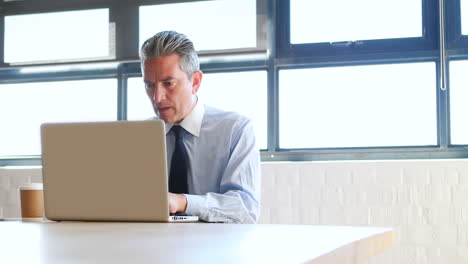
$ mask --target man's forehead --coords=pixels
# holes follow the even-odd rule
[[[144,82],[147,83],[153,83],[155,81],[161,82],[173,80],[176,80],[177,78],[173,76],[168,76],[164,78],[155,80],[147,79],[147,77],[146,76],[142,76],[144,77]]]

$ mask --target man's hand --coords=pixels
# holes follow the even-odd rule
[[[185,196],[181,194],[177,194],[171,193],[169,191],[169,211],[170,213],[185,212],[187,205],[187,201]]]

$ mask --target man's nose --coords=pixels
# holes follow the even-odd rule
[[[166,97],[166,93],[164,88],[160,87],[159,87],[157,88],[156,88],[154,93],[153,96],[153,100],[158,103],[165,99]]]

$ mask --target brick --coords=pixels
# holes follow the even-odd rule
[[[457,247],[456,248],[456,254],[459,261],[458,263],[468,263],[468,246],[459,246]]]
[[[430,173],[428,169],[424,167],[407,167],[402,170],[403,175],[402,176],[402,180],[403,184],[418,185],[425,185],[430,184],[431,180]]]
[[[308,208],[301,208],[299,211],[300,224],[318,225],[320,222],[319,212],[319,208],[315,207],[310,207]]]
[[[20,196],[19,191],[15,189],[11,189],[8,193],[7,191],[7,200],[6,204],[10,206],[20,206]]]
[[[344,220],[346,225],[368,225],[369,223],[369,208],[365,207],[350,207],[346,206],[345,208],[344,206],[344,214],[345,218]]]
[[[430,220],[430,211],[426,208],[418,206],[412,205],[408,205],[410,206],[401,207],[400,209],[400,215],[401,219],[400,219],[399,223],[405,225],[429,225]]]
[[[398,205],[403,205],[407,206],[413,203],[413,197],[412,193],[414,192],[413,189],[418,188],[413,186],[407,185],[399,185],[401,186],[397,186],[393,189],[395,193],[395,203]]]
[[[299,177],[300,175],[299,170],[297,166],[294,166],[294,163],[285,166],[281,166],[277,167],[274,174],[276,178],[276,183],[281,186],[298,186],[299,184]]]
[[[455,212],[455,216],[454,216],[457,222],[457,224],[468,224],[468,208],[464,207],[460,208],[461,207],[456,207]]]
[[[460,222],[460,220],[456,215],[457,210],[454,206],[448,205],[450,206],[442,206],[424,207],[425,212],[427,212],[427,224],[438,225],[452,225],[456,224]]]
[[[453,197],[453,204],[456,206],[463,206],[467,204],[468,198],[468,186],[454,186],[452,187]]]
[[[1,188],[5,188],[5,189],[10,187],[11,183],[10,182],[10,178],[9,176],[4,174],[0,174],[0,190]]]
[[[369,208],[369,216],[368,221],[370,225],[377,226],[392,226],[404,224],[407,224],[408,220],[406,219],[408,218],[404,213],[402,209],[394,206],[390,207],[375,206]]]
[[[387,185],[401,185],[402,181],[403,169],[397,166],[393,165],[388,165],[386,166],[380,166],[376,168],[376,180],[378,184]]]
[[[42,179],[42,167],[38,167],[40,168],[31,169],[30,172],[30,176],[33,177],[41,177]]]
[[[20,218],[21,216],[21,210],[19,206],[5,206],[3,211],[4,215],[4,218]]]
[[[392,205],[396,203],[397,195],[395,188],[389,186],[381,185],[374,186],[361,186],[363,192],[362,194],[364,203],[369,206],[381,205],[382,206]]]
[[[262,207],[271,207],[274,201],[273,202],[272,197],[274,194],[273,189],[271,188],[262,187],[261,194],[261,201]]]
[[[429,255],[427,247],[421,246],[403,246],[399,252],[400,254],[400,261],[394,263],[406,263],[417,264],[430,263],[428,254]]]
[[[8,189],[5,189],[0,186],[0,207],[7,204],[8,199],[8,195],[9,191]]]
[[[31,177],[28,175],[22,175],[18,174],[16,175],[10,175],[10,184],[11,188],[17,189],[23,184],[27,183],[31,183]]]
[[[452,205],[452,189],[449,185],[441,186],[428,185],[426,186],[419,186],[410,188],[410,202],[417,205],[421,206],[425,206],[430,207],[428,206],[443,205]]]
[[[41,167],[14,167],[10,168],[4,169],[4,173],[9,176],[26,176],[39,175],[43,172],[42,171]]]
[[[420,210],[421,214],[422,221],[420,222],[423,224],[433,224],[437,223],[438,220],[439,222],[438,216],[439,218],[441,214],[437,211],[435,211],[431,208],[422,207]]]
[[[355,205],[353,206],[363,205],[365,201],[365,194],[364,196],[365,190],[360,186],[355,184],[352,184],[348,185],[344,185],[342,188],[341,186],[343,198],[343,204],[346,205]]]
[[[287,190],[288,189],[270,189],[262,188],[262,206],[269,207],[267,208],[282,207],[290,207],[290,201],[289,194]]]
[[[270,173],[271,174],[267,174],[264,172],[262,172],[262,176],[261,181],[262,188],[266,188],[271,189],[275,188],[277,186],[276,182],[276,178]]]
[[[319,223],[322,225],[344,225],[345,223],[344,207],[332,206],[328,206],[326,207],[320,207],[319,210]]]
[[[398,263],[413,264],[417,263],[418,255],[418,253],[417,246],[402,245],[395,249],[395,253],[393,261],[395,261],[392,263]]]
[[[454,225],[450,226],[440,225],[434,227],[435,235],[436,240],[438,245],[445,246],[451,246],[453,247],[457,245],[458,233],[458,227]]]
[[[459,183],[463,185],[468,185],[468,167],[466,166],[464,166],[459,168]]]
[[[460,182],[460,176],[459,169],[457,168],[445,168],[444,173],[444,182],[447,184],[454,185],[458,185]]]
[[[372,185],[377,183],[376,178],[376,169],[371,167],[366,167],[363,166],[361,167],[354,168],[351,170],[352,182],[354,184],[360,185],[358,184]]]
[[[271,208],[270,213],[271,211],[271,223],[274,224],[299,224],[300,219],[299,214],[299,209],[295,208],[277,207],[279,208]]]
[[[430,178],[430,183],[433,185],[441,185],[445,184],[445,171],[443,167],[438,167],[436,168],[432,168],[428,169],[428,173]]]
[[[315,186],[304,186],[298,190],[292,189],[290,189],[294,192],[291,194],[291,203],[293,204],[297,204],[301,208],[306,208],[312,206],[320,205],[324,203],[323,193],[325,189],[323,187],[313,185]]]
[[[301,165],[299,169],[300,177],[300,185],[314,185],[323,186],[325,183],[325,169],[317,166],[311,166]]]
[[[446,264],[450,263],[451,264],[453,263],[460,264],[465,262],[460,262],[460,260],[457,253],[457,248],[452,246],[441,246],[437,248],[436,254],[431,256],[431,263],[442,264]]]
[[[43,180],[42,175],[32,175],[31,178],[31,182],[34,183],[43,183]]]
[[[260,218],[259,216],[258,223],[261,224],[271,224],[271,217],[270,208],[264,207],[262,205],[261,209]]]
[[[341,188],[325,188],[327,189],[323,189],[323,205],[331,205],[338,206],[343,205],[343,192]]]
[[[262,173],[269,173],[275,170],[276,167],[280,166],[286,162],[264,162],[262,163],[261,164],[261,169]]]
[[[415,263],[418,264],[428,263],[430,259],[429,260],[428,251],[427,247],[416,247],[416,254]]]
[[[457,225],[457,242],[456,244],[460,246],[468,246],[468,225]],[[468,258],[468,253],[467,256]]]
[[[325,181],[326,185],[338,186],[347,184],[351,184],[352,181],[351,176],[351,171],[345,166],[343,167],[331,167],[326,169],[325,172]]]
[[[393,253],[394,249],[393,248],[389,250],[387,250],[377,255],[370,258],[367,262],[363,262],[363,264],[393,264]]]
[[[390,218],[391,213],[389,208],[375,207],[371,207],[369,208],[368,217],[368,221],[370,225],[379,226],[385,226],[389,224],[393,224]]]
[[[406,234],[403,238],[407,238],[406,242],[412,245],[419,245],[426,246],[436,244],[438,244],[436,231],[432,225],[409,225],[405,228],[407,233]]]
[[[262,183],[262,187],[271,188],[275,187],[276,181],[276,179],[274,175],[274,170],[275,166],[280,166],[277,164],[276,163],[274,167],[273,164],[273,163],[268,162],[261,164],[261,171],[262,179],[261,177]]]
[[[405,220],[404,224],[413,225],[417,224],[419,225],[423,225],[428,223],[429,221],[429,214],[428,210],[425,210],[425,209],[418,206],[407,206],[403,208],[402,209],[402,214]]]

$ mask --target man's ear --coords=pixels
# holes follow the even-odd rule
[[[197,71],[192,74],[192,94],[197,94],[198,91],[201,84],[202,79],[203,75],[204,74],[200,71]]]

